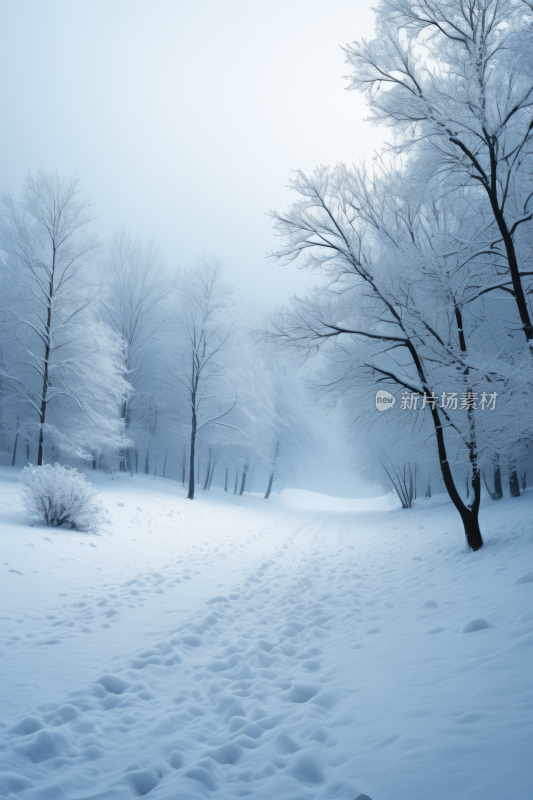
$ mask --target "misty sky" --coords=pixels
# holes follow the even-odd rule
[[[230,277],[247,294],[270,306],[314,281],[308,273],[267,262],[265,254],[277,245],[266,210],[286,207],[290,194],[286,186],[293,168],[311,169],[320,163],[355,162],[371,156],[380,134],[363,118],[367,115],[361,96],[345,90],[342,44],[373,33],[372,0],[267,0],[201,0],[193,3],[174,0],[21,0],[3,5],[0,56],[2,64],[2,161],[0,189],[18,189],[27,170],[42,167],[81,177],[98,213],[97,229],[104,241],[123,223],[134,235],[157,241],[168,266],[189,266],[199,252],[223,257]]]

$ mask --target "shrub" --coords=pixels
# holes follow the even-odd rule
[[[47,526],[56,527],[68,523],[71,529],[81,531],[93,530],[105,521],[103,509],[91,484],[86,481],[83,473],[79,473],[77,469],[56,464],[52,465],[36,466],[31,465],[23,469],[20,478],[20,485],[23,502],[26,509],[30,514],[44,520]]]

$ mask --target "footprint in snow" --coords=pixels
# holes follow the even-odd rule
[[[528,572],[519,577],[515,582],[516,585],[521,585],[533,582],[533,572]]]
[[[461,631],[464,633],[471,632],[475,632],[481,630],[486,629],[490,627],[487,621],[481,618],[472,620],[465,624]]]

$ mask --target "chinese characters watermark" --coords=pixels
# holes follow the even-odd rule
[[[437,408],[445,411],[468,410],[495,411],[498,392],[488,393],[484,391],[480,393],[468,390],[462,393],[443,391],[440,395],[412,392],[402,392],[399,409],[412,411]],[[378,411],[385,411],[393,407],[396,401],[395,397],[387,391],[379,390],[376,394],[375,403]]]

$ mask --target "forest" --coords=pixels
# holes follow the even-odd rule
[[[240,495],[253,488],[254,472],[262,467],[263,491],[268,499],[275,480],[285,478],[316,441],[298,380],[290,375],[283,360],[260,350],[253,337],[257,311],[237,299],[236,289],[227,283],[220,259],[201,259],[188,270],[166,268],[153,242],[143,243],[121,228],[108,247],[102,247],[92,228],[91,203],[82,192],[78,178],[65,178],[52,171],[29,172],[19,195],[4,194],[2,209],[2,395],[1,416],[3,448],[12,454],[12,464],[63,463],[118,473],[172,477],[188,487],[188,499],[194,499],[196,487],[209,490],[215,474],[228,492]]]
[[[375,0],[286,0],[218,2],[28,0],[4,5],[2,129],[6,142],[0,192],[0,800],[409,800],[520,800],[531,797],[531,666],[533,655],[533,0]]]
[[[189,499],[215,482],[236,495],[260,486],[266,498],[317,445],[312,403],[342,407],[356,471],[395,494],[406,509],[419,497],[446,491],[460,515],[470,547],[476,551],[483,543],[478,517],[482,490],[498,501],[506,484],[513,498],[526,488],[532,441],[530,402],[533,352],[531,232],[533,193],[531,189],[533,104],[531,4],[521,0],[421,3],[393,0],[376,10],[376,38],[345,46],[349,89],[364,93],[372,122],[388,137],[370,164],[322,166],[308,173],[298,169],[290,181],[294,200],[284,212],[270,211],[279,245],[269,256],[289,268],[294,263],[316,275],[313,288],[271,311],[252,306],[226,281],[221,257],[202,257],[186,268],[165,266],[154,242],[143,242],[123,226],[107,246],[98,241],[91,204],[78,179],[44,169],[28,173],[19,193],[3,194],[0,232],[2,300],[1,437],[14,463],[66,462],[116,472],[171,477],[187,486]],[[296,367],[320,351],[317,368],[306,381],[299,377]],[[378,413],[377,391],[392,393],[387,413]]]

